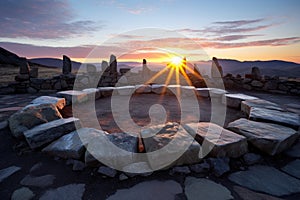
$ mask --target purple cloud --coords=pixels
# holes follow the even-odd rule
[[[67,1],[53,0],[45,1],[43,0],[39,1],[33,0],[13,1],[5,0],[0,2],[0,15],[1,19],[0,24],[1,28],[0,37],[14,38],[23,37],[45,39],[52,39],[70,37],[77,36],[89,33],[99,28],[100,27],[96,27],[95,22],[87,20],[85,21],[72,21],[74,15],[70,6]]]

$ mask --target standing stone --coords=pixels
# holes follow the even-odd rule
[[[89,74],[93,74],[97,73],[97,69],[95,65],[91,64],[87,64],[86,67],[87,73]]]
[[[219,78],[223,77],[223,71],[221,65],[219,63],[217,58],[215,57],[214,56],[212,60],[211,73],[211,77],[214,78]]]
[[[28,75],[30,71],[30,67],[28,63],[26,58],[21,58],[19,63],[20,67],[19,74],[26,74]]]
[[[115,55],[111,55],[110,58],[109,64],[110,68],[110,73],[112,74],[116,74],[117,72],[117,60]]]
[[[70,74],[72,69],[72,65],[71,61],[69,57],[65,55],[63,55],[63,74]]]
[[[258,67],[252,67],[251,74],[252,74],[252,78],[256,80],[261,80],[261,76],[260,71]]]
[[[102,71],[106,71],[108,67],[108,62],[103,60],[101,64],[101,69]]]
[[[145,81],[146,83],[148,79],[149,80],[151,76],[150,74],[150,70],[147,66],[147,62],[146,59],[143,59],[142,74],[144,83]]]

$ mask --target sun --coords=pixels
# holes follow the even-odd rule
[[[175,66],[180,66],[182,63],[182,58],[178,57],[179,56],[175,56],[171,58],[171,64]]]

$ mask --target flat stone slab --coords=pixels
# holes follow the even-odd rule
[[[229,174],[229,179],[233,182],[242,186],[250,189],[256,191],[262,192],[273,195],[278,196],[289,195],[295,193],[300,193],[300,180],[299,180],[284,173],[272,167],[260,165],[255,166],[249,167],[249,170],[236,172],[230,175]]]
[[[88,88],[81,90],[88,95],[89,100],[93,100],[101,98],[101,93],[99,89],[97,88]]]
[[[234,186],[233,189],[239,196],[242,200],[273,200],[281,200],[283,199],[279,198],[268,195],[262,193],[258,193],[247,189],[242,187],[236,186]]]
[[[209,93],[211,98],[222,98],[223,95],[228,93],[227,91],[222,89],[216,88],[210,88],[210,89]]]
[[[97,137],[93,139],[87,146],[87,150],[85,154],[85,163],[88,165],[95,166],[101,163],[105,165],[115,169],[122,170],[124,166],[131,164],[136,162],[137,150],[137,138],[124,133],[116,133],[110,134],[103,132]]]
[[[151,91],[156,94],[165,94],[167,91],[167,86],[163,84],[153,84],[151,87]]]
[[[12,175],[21,169],[20,167],[14,166],[10,166],[10,167],[3,169],[0,170],[0,183],[5,179]]]
[[[66,118],[52,121],[47,123],[36,126],[33,128],[24,132],[24,135],[30,147],[30,148],[34,149],[40,147],[53,141],[62,136],[75,130],[77,129],[75,128],[80,128],[80,120],[76,118],[72,117],[68,118]],[[75,125],[76,122],[76,127]]]
[[[150,85],[136,85],[135,88],[135,93],[140,94],[142,94],[151,93],[152,89]]]
[[[116,87],[115,90],[116,91],[118,95],[125,96],[130,96],[134,93],[135,89],[135,86],[124,86],[120,87]]]
[[[295,144],[289,149],[285,152],[286,155],[290,157],[296,158],[300,158],[300,140],[297,140],[299,141],[295,143],[297,144]]]
[[[29,104],[22,109],[10,116],[8,120],[10,129],[13,136],[18,138],[22,138],[24,136],[23,132],[34,127],[35,126],[55,120],[62,118],[61,114],[60,113],[56,107],[52,104]]]
[[[283,125],[283,126],[287,126],[293,128],[297,130],[299,128],[300,124],[300,119],[299,115],[291,112],[285,112],[276,110],[272,110],[264,108],[257,108],[253,107],[250,111],[249,119],[256,121],[260,121],[273,123]]]
[[[114,194],[108,197],[107,200],[117,200],[124,199],[137,200],[142,198],[144,200],[153,200],[153,197],[154,198],[158,200],[174,200],[176,195],[182,193],[182,188],[179,183],[176,182],[172,180],[162,181],[152,180],[154,181],[148,181],[139,183],[128,189],[120,189]]]
[[[52,185],[55,179],[55,176],[51,175],[35,176],[27,175],[21,180],[20,184],[26,186],[30,186],[44,188]]]
[[[297,131],[293,129],[279,125],[275,124],[261,122],[257,122],[245,119],[244,117],[233,122],[229,123],[227,128],[233,131],[246,137],[249,142],[254,146],[260,150],[270,155],[274,155],[279,153],[291,147],[298,137]]]
[[[47,191],[41,196],[40,200],[51,200],[55,199],[72,200],[81,200],[83,196],[85,189],[85,184],[69,184],[55,189],[51,189]]]
[[[283,111],[283,109],[277,104],[266,100],[260,99],[251,99],[253,100],[249,100],[243,101],[241,103],[241,111],[245,113],[249,116],[251,108],[253,107],[260,108],[267,108],[267,109]]]
[[[225,187],[210,180],[203,178],[201,178],[187,177],[184,184],[185,184],[185,194],[187,198],[187,199],[192,200],[206,199],[217,200],[226,200],[233,199],[233,196],[232,196],[230,191]]]
[[[74,131],[61,137],[57,140],[53,142],[43,149],[42,151],[48,154],[55,156],[61,157],[67,159],[67,158],[80,159],[83,155],[85,151],[85,146],[96,137],[103,132],[103,131],[92,128],[81,128],[79,129]]]
[[[206,98],[210,97],[210,92],[211,88],[196,88],[195,91],[196,89],[196,94],[200,97],[205,97]]]
[[[197,142],[201,145],[202,151],[202,155],[203,157],[207,155],[214,157],[230,157],[234,158],[239,157],[248,152],[248,147],[246,138],[231,131],[227,130],[222,127],[212,123],[204,122],[198,123],[192,123],[184,125],[184,127],[191,136],[194,137]]]
[[[66,91],[62,91],[57,93],[58,98],[59,97],[62,97],[66,99],[66,103],[67,105],[71,105],[73,103],[80,103],[84,102],[88,100],[88,96],[86,92],[74,90],[68,90]]]
[[[115,88],[116,87],[98,87],[97,90],[98,88],[101,94],[101,96],[106,97],[111,96]]]
[[[11,197],[11,200],[29,200],[33,198],[34,196],[35,198],[35,195],[30,189],[26,187],[21,187],[23,188],[20,188],[14,191]]]
[[[66,102],[65,98],[54,97],[50,96],[41,96],[39,97],[38,97],[32,101],[31,100],[31,104],[52,104],[57,107],[57,108],[61,110],[65,107],[66,103]]]
[[[259,98],[243,94],[224,94],[222,97],[222,103],[227,105],[229,107],[236,108],[240,108],[241,104],[241,102],[247,100],[252,100],[257,99]]]
[[[299,179],[300,179],[300,159],[296,159],[298,160],[295,160],[289,163],[281,169],[285,172]]]
[[[198,162],[202,159],[199,156],[200,146],[194,139],[194,138],[185,131],[182,126],[177,123],[173,123],[169,123],[150,127],[141,131],[141,136],[142,136],[149,164],[152,169],[159,169],[165,167],[169,167],[174,165],[193,164]]]

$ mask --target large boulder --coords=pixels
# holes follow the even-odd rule
[[[66,103],[65,98],[61,98],[49,96],[41,96],[31,101],[31,104],[51,104],[55,105],[58,109],[62,110],[65,107]]]
[[[246,137],[249,142],[254,146],[260,150],[270,155],[274,155],[279,153],[289,148],[296,140],[298,136],[297,131],[290,128],[275,124],[259,122],[256,122],[242,118],[228,124],[228,129],[233,131]]]
[[[83,155],[85,151],[85,146],[96,137],[100,134],[101,131],[96,129],[90,128],[81,128],[63,136],[53,142],[43,149],[42,151],[47,153],[51,155],[61,157],[66,159],[69,158],[76,159],[80,159]]]
[[[149,128],[142,130],[141,133],[146,151],[149,164],[153,169],[157,169],[171,166],[176,165],[191,164],[198,163],[202,159],[199,157],[200,145],[183,129],[184,128],[177,123],[169,123],[161,125],[153,126]]]
[[[247,141],[245,137],[237,134],[231,131],[227,130],[222,127],[212,123],[201,122],[199,123],[192,123],[184,125],[184,127],[187,131],[189,133],[193,136],[198,143],[200,143],[202,151],[202,155],[203,157],[207,155],[214,157],[230,157],[234,158],[239,157],[248,152]]]
[[[167,88],[166,85],[162,84],[154,84],[150,87],[152,88],[152,92],[156,94],[163,94],[167,92]]]
[[[71,118],[60,119],[36,126],[33,128],[24,132],[24,135],[30,147],[30,148],[35,149],[45,145],[51,142],[64,135],[73,131],[77,128],[80,128],[80,120],[76,118],[70,117]]]
[[[23,132],[28,130],[34,127],[35,126],[55,120],[62,118],[62,117],[56,106],[52,104],[30,104],[25,107],[12,115],[8,120],[9,121],[9,125],[12,135],[17,138],[22,138],[23,136]]]
[[[115,133],[109,134],[103,131],[99,135],[99,136],[94,138],[91,142],[89,142],[87,146],[87,150],[85,154],[85,163],[91,166],[95,166],[101,163],[113,168],[120,170],[124,167],[128,165],[136,162],[137,150],[137,138],[124,133]]]
[[[287,112],[276,110],[274,110],[263,108],[252,107],[250,111],[249,119],[256,121],[259,121],[273,123],[282,125],[290,127],[296,129],[297,131],[300,125],[300,119],[299,115],[291,112]]]
[[[88,94],[86,92],[74,90],[69,90],[65,91],[62,91],[57,93],[57,96],[60,97],[65,98],[66,100],[67,105],[70,105],[76,103],[80,103],[84,102],[88,100]]]

